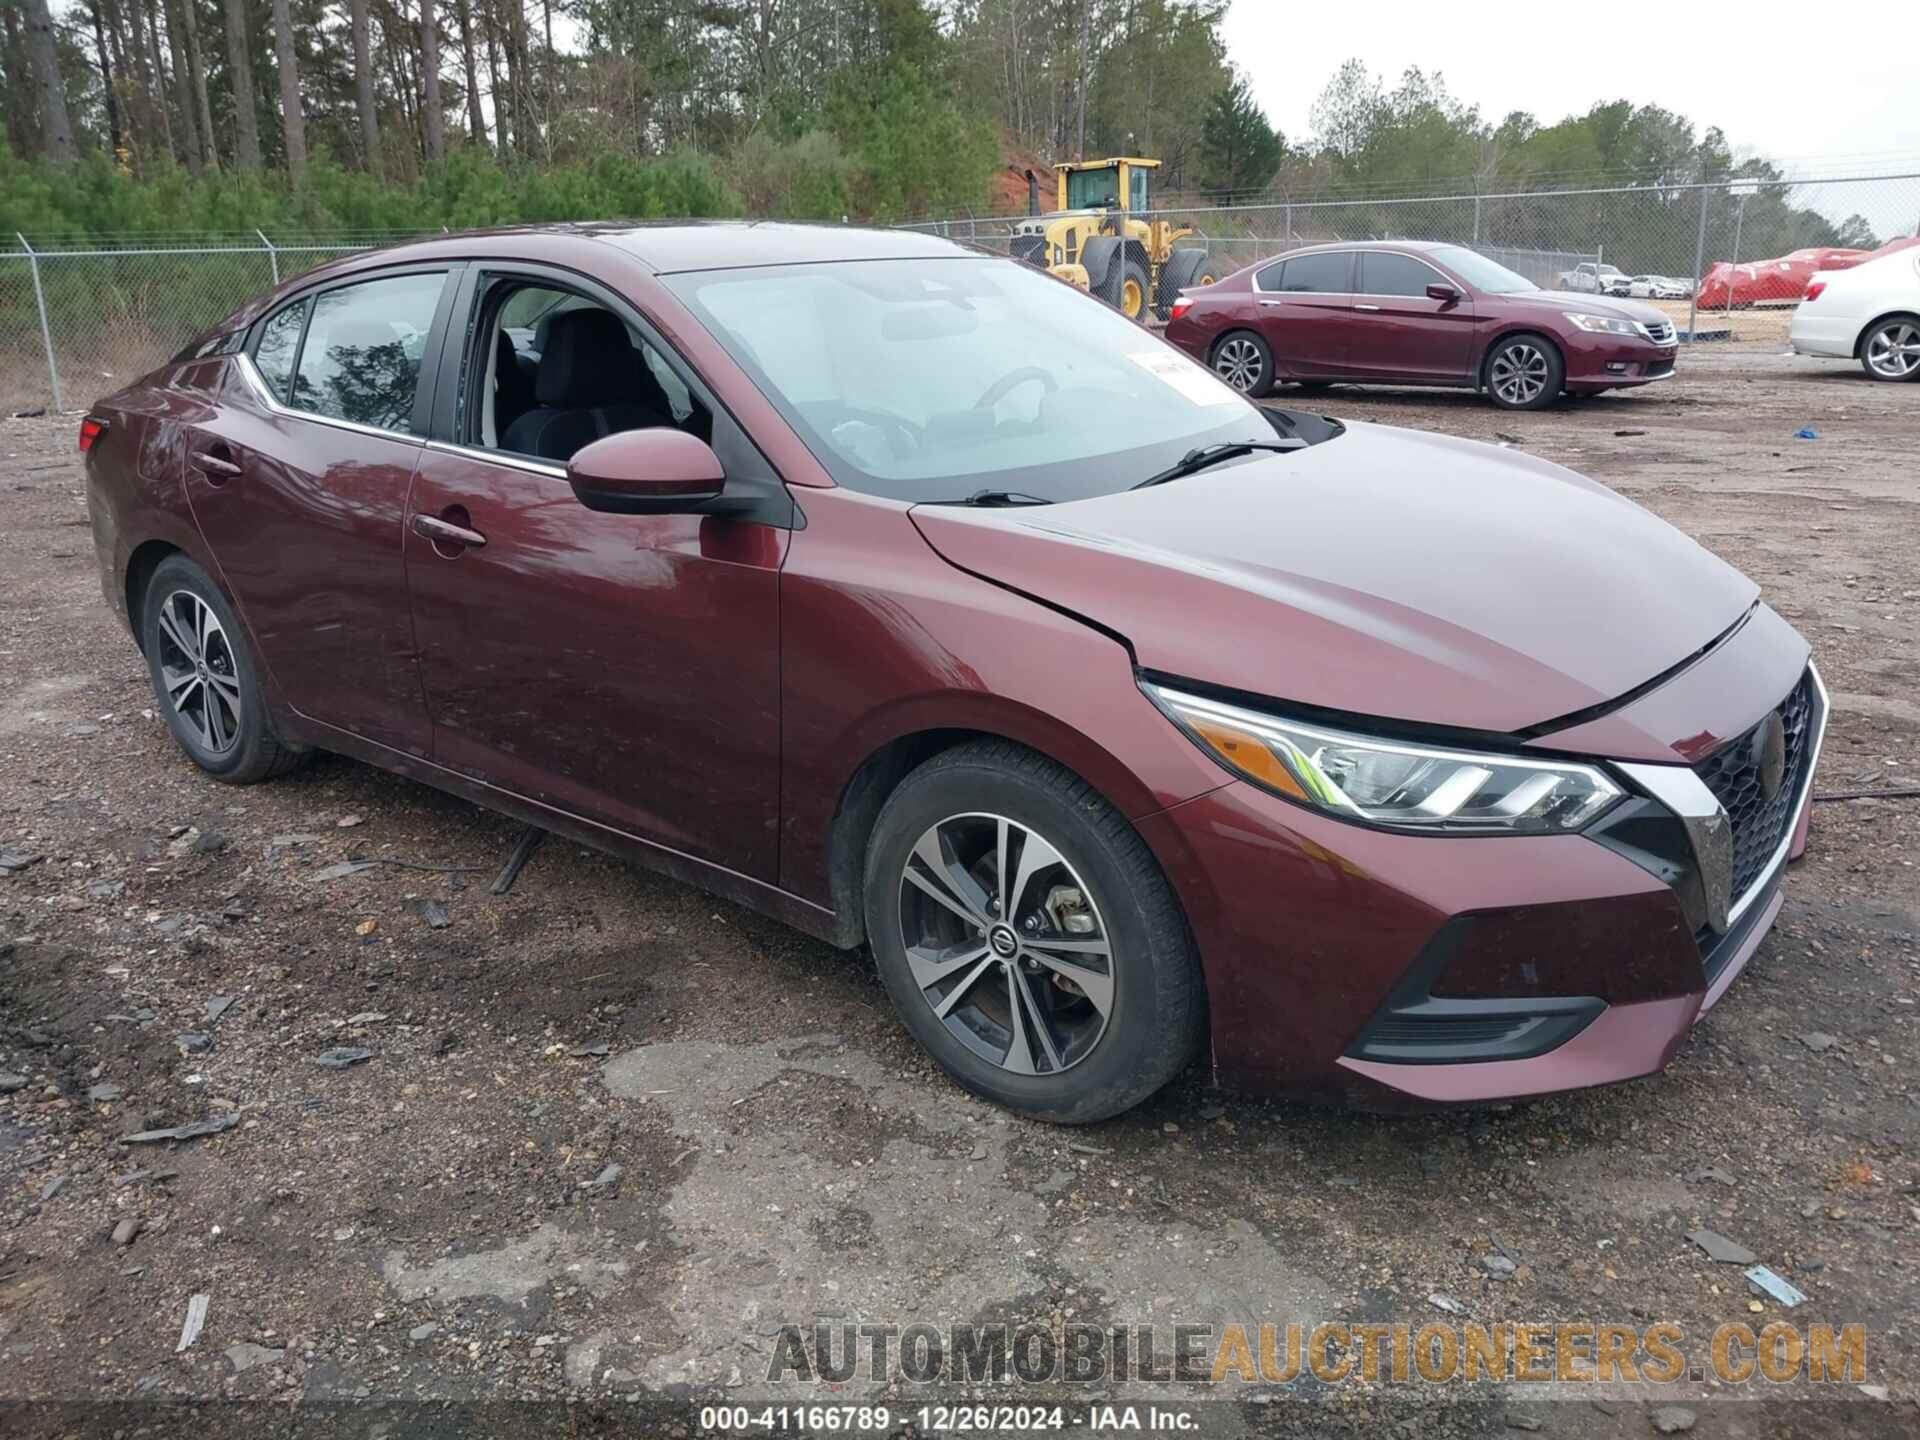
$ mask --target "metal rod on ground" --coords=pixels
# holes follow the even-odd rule
[[[277,260],[277,253],[274,246],[262,230],[256,228],[254,233],[258,235],[269,256],[270,262],[272,284],[277,288],[280,282],[280,275]]]
[[[1692,295],[1690,299],[1689,319],[1687,338],[1691,344],[1696,337],[1698,306],[1698,292],[1703,279],[1707,212],[1709,189],[1703,186],[1700,190],[1700,207],[1696,245],[1696,256],[1693,271]]]
[[[16,231],[16,237],[28,255],[39,320],[48,366],[53,410],[57,412],[64,408],[62,398],[55,354],[41,280],[37,254],[22,233]]]
[[[508,893],[513,887],[521,871],[541,843],[547,836],[548,832],[536,826],[529,825],[521,832],[507,861],[491,886],[491,893],[496,896]]]

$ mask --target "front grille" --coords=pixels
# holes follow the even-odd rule
[[[1656,378],[1674,373],[1674,362],[1670,360],[1663,360],[1647,363],[1644,374],[1650,378]]]
[[[1762,785],[1760,746],[1755,742],[1768,722],[1764,720],[1693,768],[1728,814],[1733,842],[1732,902],[1737,905],[1764,873],[1791,825],[1805,776],[1812,741],[1813,679],[1808,671],[1777,710],[1782,724],[1785,760],[1780,787],[1769,800]]]
[[[1041,267],[1045,267],[1047,243],[1044,235],[1014,235],[1009,242],[1009,253],[1011,258]]]
[[[1643,324],[1641,328],[1647,337],[1656,344],[1666,344],[1674,342],[1675,330],[1671,322],[1663,320]]]

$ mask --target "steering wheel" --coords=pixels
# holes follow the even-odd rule
[[[992,383],[976,402],[974,408],[978,410],[991,410],[1008,394],[1021,385],[1032,382],[1039,382],[1047,395],[1058,391],[1058,382],[1050,372],[1037,366],[1030,365],[1013,370]]]

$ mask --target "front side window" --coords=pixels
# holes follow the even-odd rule
[[[284,308],[268,319],[262,327],[253,357],[256,368],[276,399],[285,404],[288,400],[294,365],[310,302],[304,298]]]
[[[714,414],[636,326],[616,312],[575,291],[502,278],[482,302],[483,324],[472,372],[479,385],[467,398],[467,442],[564,465],[585,444],[619,431],[663,426],[681,429],[713,443]]]
[[[1424,297],[1428,285],[1443,283],[1443,276],[1422,262],[1404,255],[1387,252],[1362,252],[1360,293],[1371,295],[1405,297]]]
[[[1296,256],[1285,261],[1278,289],[1290,293],[1349,293],[1352,287],[1352,256],[1348,253],[1337,252]]]
[[[391,277],[335,288],[315,297],[288,404],[319,415],[387,430],[411,434],[421,362],[445,277],[441,272]]]
[[[689,273],[661,278],[689,305],[800,434],[839,485],[908,501],[958,500],[982,489],[1017,491],[1051,501],[1111,493],[1171,465],[1198,445],[1273,437],[1261,413],[1204,368],[1143,332],[1118,312],[1027,266],[994,258],[844,262]]]

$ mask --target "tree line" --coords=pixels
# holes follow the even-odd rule
[[[1299,199],[1528,190],[1607,177],[1663,184],[1750,174],[1765,187],[1746,223],[1800,235],[1817,231],[1764,160],[1736,163],[1724,135],[1659,108],[1616,103],[1550,123],[1517,112],[1492,121],[1417,69],[1390,86],[1354,60],[1339,69],[1312,107],[1312,134],[1287,138],[1271,125],[1220,39],[1225,0],[0,0],[0,230],[56,234],[284,228],[400,229],[616,214],[753,214],[880,219],[1013,209],[1024,195],[1012,172],[1066,158],[1128,152],[1161,159],[1161,199]],[[1822,221],[1821,244],[1868,239],[1863,226]]]

